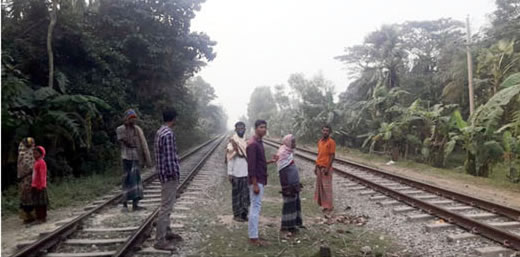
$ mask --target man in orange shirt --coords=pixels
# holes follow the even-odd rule
[[[336,145],[334,140],[330,138],[330,134],[332,131],[331,126],[325,125],[322,129],[322,133],[323,137],[319,140],[318,145],[318,154],[316,162],[315,173],[317,177],[316,182],[316,189],[314,197],[315,201],[323,208],[323,212],[330,213],[333,209],[332,179],[332,164],[335,157],[335,151]]]

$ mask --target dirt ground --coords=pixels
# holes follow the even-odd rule
[[[465,179],[465,176],[455,177],[437,173],[434,168],[427,168],[419,170],[415,168],[410,168],[395,164],[393,165],[387,165],[385,162],[376,160],[370,160],[360,157],[338,152],[336,157],[375,167],[393,173],[411,178],[416,180],[434,185],[451,190],[456,192],[470,195],[493,202],[505,205],[513,208],[520,209],[520,183],[517,190],[504,189],[495,185],[486,183],[485,178],[478,182],[475,182],[469,179]],[[316,150],[316,148],[311,146],[306,146],[304,147],[310,150]]]
[[[339,222],[333,222],[329,224],[313,200],[315,178],[310,169],[300,166],[301,171],[305,170],[310,172],[302,172],[300,179],[305,186],[300,194],[302,207],[303,223],[307,227],[291,239],[284,238],[280,231],[281,212],[283,203],[282,198],[279,192],[281,190],[275,166],[269,165],[269,175],[262,202],[262,208],[259,225],[259,236],[271,244],[266,247],[259,248],[250,245],[247,240],[247,223],[233,221],[231,203],[231,185],[222,177],[223,183],[219,183],[212,192],[213,200],[204,205],[187,215],[192,219],[192,223],[187,225],[191,230],[204,231],[204,235],[198,244],[191,246],[198,249],[197,256],[288,256],[319,256],[320,247],[327,247],[331,249],[333,256],[408,256],[404,254],[400,254],[401,246],[392,241],[389,237],[376,231],[365,230],[364,225],[356,225]],[[361,250],[364,247],[372,247],[372,253],[363,254]],[[271,156],[275,151],[270,148],[266,148],[266,155]],[[341,216],[343,210],[338,210],[335,215]],[[225,177],[225,172],[219,171],[220,175]],[[304,161],[297,165],[305,165]]]
[[[60,226],[60,221],[66,221],[79,215],[74,211],[79,211],[78,208],[74,209],[70,208],[61,208],[63,209],[52,210],[48,212],[47,222],[42,224],[36,224],[24,225],[18,216],[11,216],[6,218],[2,218],[1,225],[1,234],[2,238],[1,243],[1,256],[7,256],[13,254],[17,249],[17,245],[25,242],[29,242],[37,239],[41,233],[51,232]]]

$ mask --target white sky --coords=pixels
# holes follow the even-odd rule
[[[229,116],[229,128],[242,115],[247,114],[247,105],[251,92],[258,86],[272,86],[286,83],[291,73],[304,73],[308,78],[320,72],[335,84],[337,94],[343,92],[348,85],[349,78],[343,64],[333,58],[342,54],[345,47],[362,43],[364,37],[384,24],[398,23],[411,20],[431,20],[448,17],[463,21],[469,13],[474,31],[487,22],[487,16],[495,9],[494,0],[318,0],[207,0],[192,23],[192,30],[206,32],[217,44],[215,48],[217,57],[198,74],[215,88],[218,98],[215,102],[223,105]]]

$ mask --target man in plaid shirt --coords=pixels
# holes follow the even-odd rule
[[[154,143],[156,163],[156,172],[158,173],[161,183],[161,205],[156,224],[156,242],[154,246],[157,249],[174,251],[175,247],[171,242],[175,240],[180,241],[183,239],[178,235],[173,233],[170,227],[170,214],[176,199],[176,189],[179,183],[180,171],[179,159],[177,151],[175,135],[172,129],[176,124],[176,120],[177,114],[175,109],[163,111],[163,119],[165,123],[160,127],[156,134]]]

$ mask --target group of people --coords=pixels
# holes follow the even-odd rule
[[[241,222],[248,222],[249,243],[261,246],[267,243],[259,239],[258,228],[264,190],[267,183],[267,165],[276,163],[282,190],[283,204],[281,230],[291,235],[303,227],[300,198],[301,186],[298,169],[294,163],[295,138],[289,134],[283,138],[283,144],[270,160],[266,160],[262,138],[267,134],[267,122],[259,119],[255,124],[255,133],[247,142],[245,138],[246,125],[242,122],[236,123],[234,135],[230,138],[226,154],[227,169],[232,189],[232,205],[234,220]],[[176,136],[172,129],[176,124],[177,112],[173,109],[168,109],[163,112],[163,124],[156,132],[154,141],[155,163],[155,170],[161,182],[161,203],[156,224],[156,249],[173,251],[175,247],[174,243],[182,240],[181,236],[173,232],[170,227],[170,215],[176,199],[176,191],[180,176],[180,163],[176,143]],[[46,150],[41,146],[36,146],[34,139],[29,137],[24,139],[19,145],[18,170],[21,215],[24,223],[30,223],[34,221],[45,222],[49,201],[47,193],[47,166],[44,160]],[[145,194],[139,170],[144,166],[151,167],[153,166],[147,142],[142,129],[136,124],[137,114],[135,110],[131,109],[125,112],[123,125],[116,128],[117,139],[120,144],[123,173],[123,212],[128,212],[128,202],[132,202],[132,212],[146,209],[138,204]],[[315,199],[325,213],[333,210],[332,195],[332,166],[335,150],[334,140],[329,137],[332,128],[324,126],[322,130],[323,136],[318,143],[318,155],[315,171],[317,177]]]
[[[156,223],[156,242],[154,245],[155,249],[173,251],[175,248],[174,242],[183,241],[181,236],[173,232],[170,226],[170,215],[174,204],[176,200],[176,190],[179,182],[180,174],[180,160],[178,154],[176,143],[176,136],[172,129],[176,124],[177,112],[173,109],[168,109],[163,112],[163,125],[157,130],[154,141],[155,163],[155,169],[161,182],[161,204]],[[151,167],[153,166],[147,142],[142,129],[136,124],[137,118],[137,114],[135,110],[131,109],[125,112],[123,125],[119,126],[116,130],[117,138],[120,144],[121,150],[121,156],[123,167],[123,179],[122,183],[123,191],[123,212],[128,212],[128,202],[132,202],[132,211],[138,211],[146,208],[139,206],[139,200],[143,199],[144,191],[140,171],[144,166]]]
[[[19,145],[17,167],[17,178],[19,182],[20,210],[20,217],[25,224],[29,224],[35,222],[41,223],[46,222],[47,214],[47,208],[49,203],[47,191],[47,166],[44,159],[46,152],[43,146],[36,146],[34,138],[28,137],[22,140]]]
[[[175,250],[174,241],[182,241],[182,237],[171,230],[169,217],[176,199],[176,190],[180,176],[180,164],[176,144],[176,138],[172,129],[176,124],[177,112],[173,109],[168,109],[163,112],[163,124],[156,133],[154,145],[156,170],[161,182],[161,205],[156,224],[156,239],[155,248],[162,250]],[[44,159],[46,152],[43,146],[36,146],[34,138],[29,137],[22,140],[19,146],[17,169],[17,177],[19,182],[20,216],[24,223],[31,223],[35,221],[40,223],[46,221],[49,200],[47,192],[47,166]],[[131,108],[124,113],[123,124],[116,129],[117,140],[120,144],[123,173],[122,188],[123,186],[122,211],[128,213],[128,202],[132,202],[132,212],[146,209],[138,204],[144,196],[144,190],[140,172],[143,167],[153,167],[151,156],[143,130],[137,124],[137,112]]]
[[[232,201],[233,219],[238,222],[248,222],[248,230],[249,242],[254,245],[261,246],[269,244],[260,239],[258,229],[263,196],[268,176],[267,165],[276,163],[280,182],[283,201],[281,224],[281,230],[288,238],[300,229],[304,228],[301,209],[300,192],[303,186],[300,182],[299,172],[294,160],[294,153],[296,146],[296,139],[291,133],[283,138],[282,143],[277,152],[270,160],[266,159],[262,138],[267,134],[267,122],[263,120],[256,120],[255,125],[255,134],[246,141],[245,134],[246,128],[244,122],[236,122],[235,127],[235,132],[229,140],[226,151],[227,174],[232,187]],[[322,131],[322,137],[318,143],[318,154],[314,172],[316,176],[316,189],[314,198],[325,213],[330,213],[333,209],[332,180],[332,166],[335,155],[335,142],[330,136],[331,126],[323,126]]]

